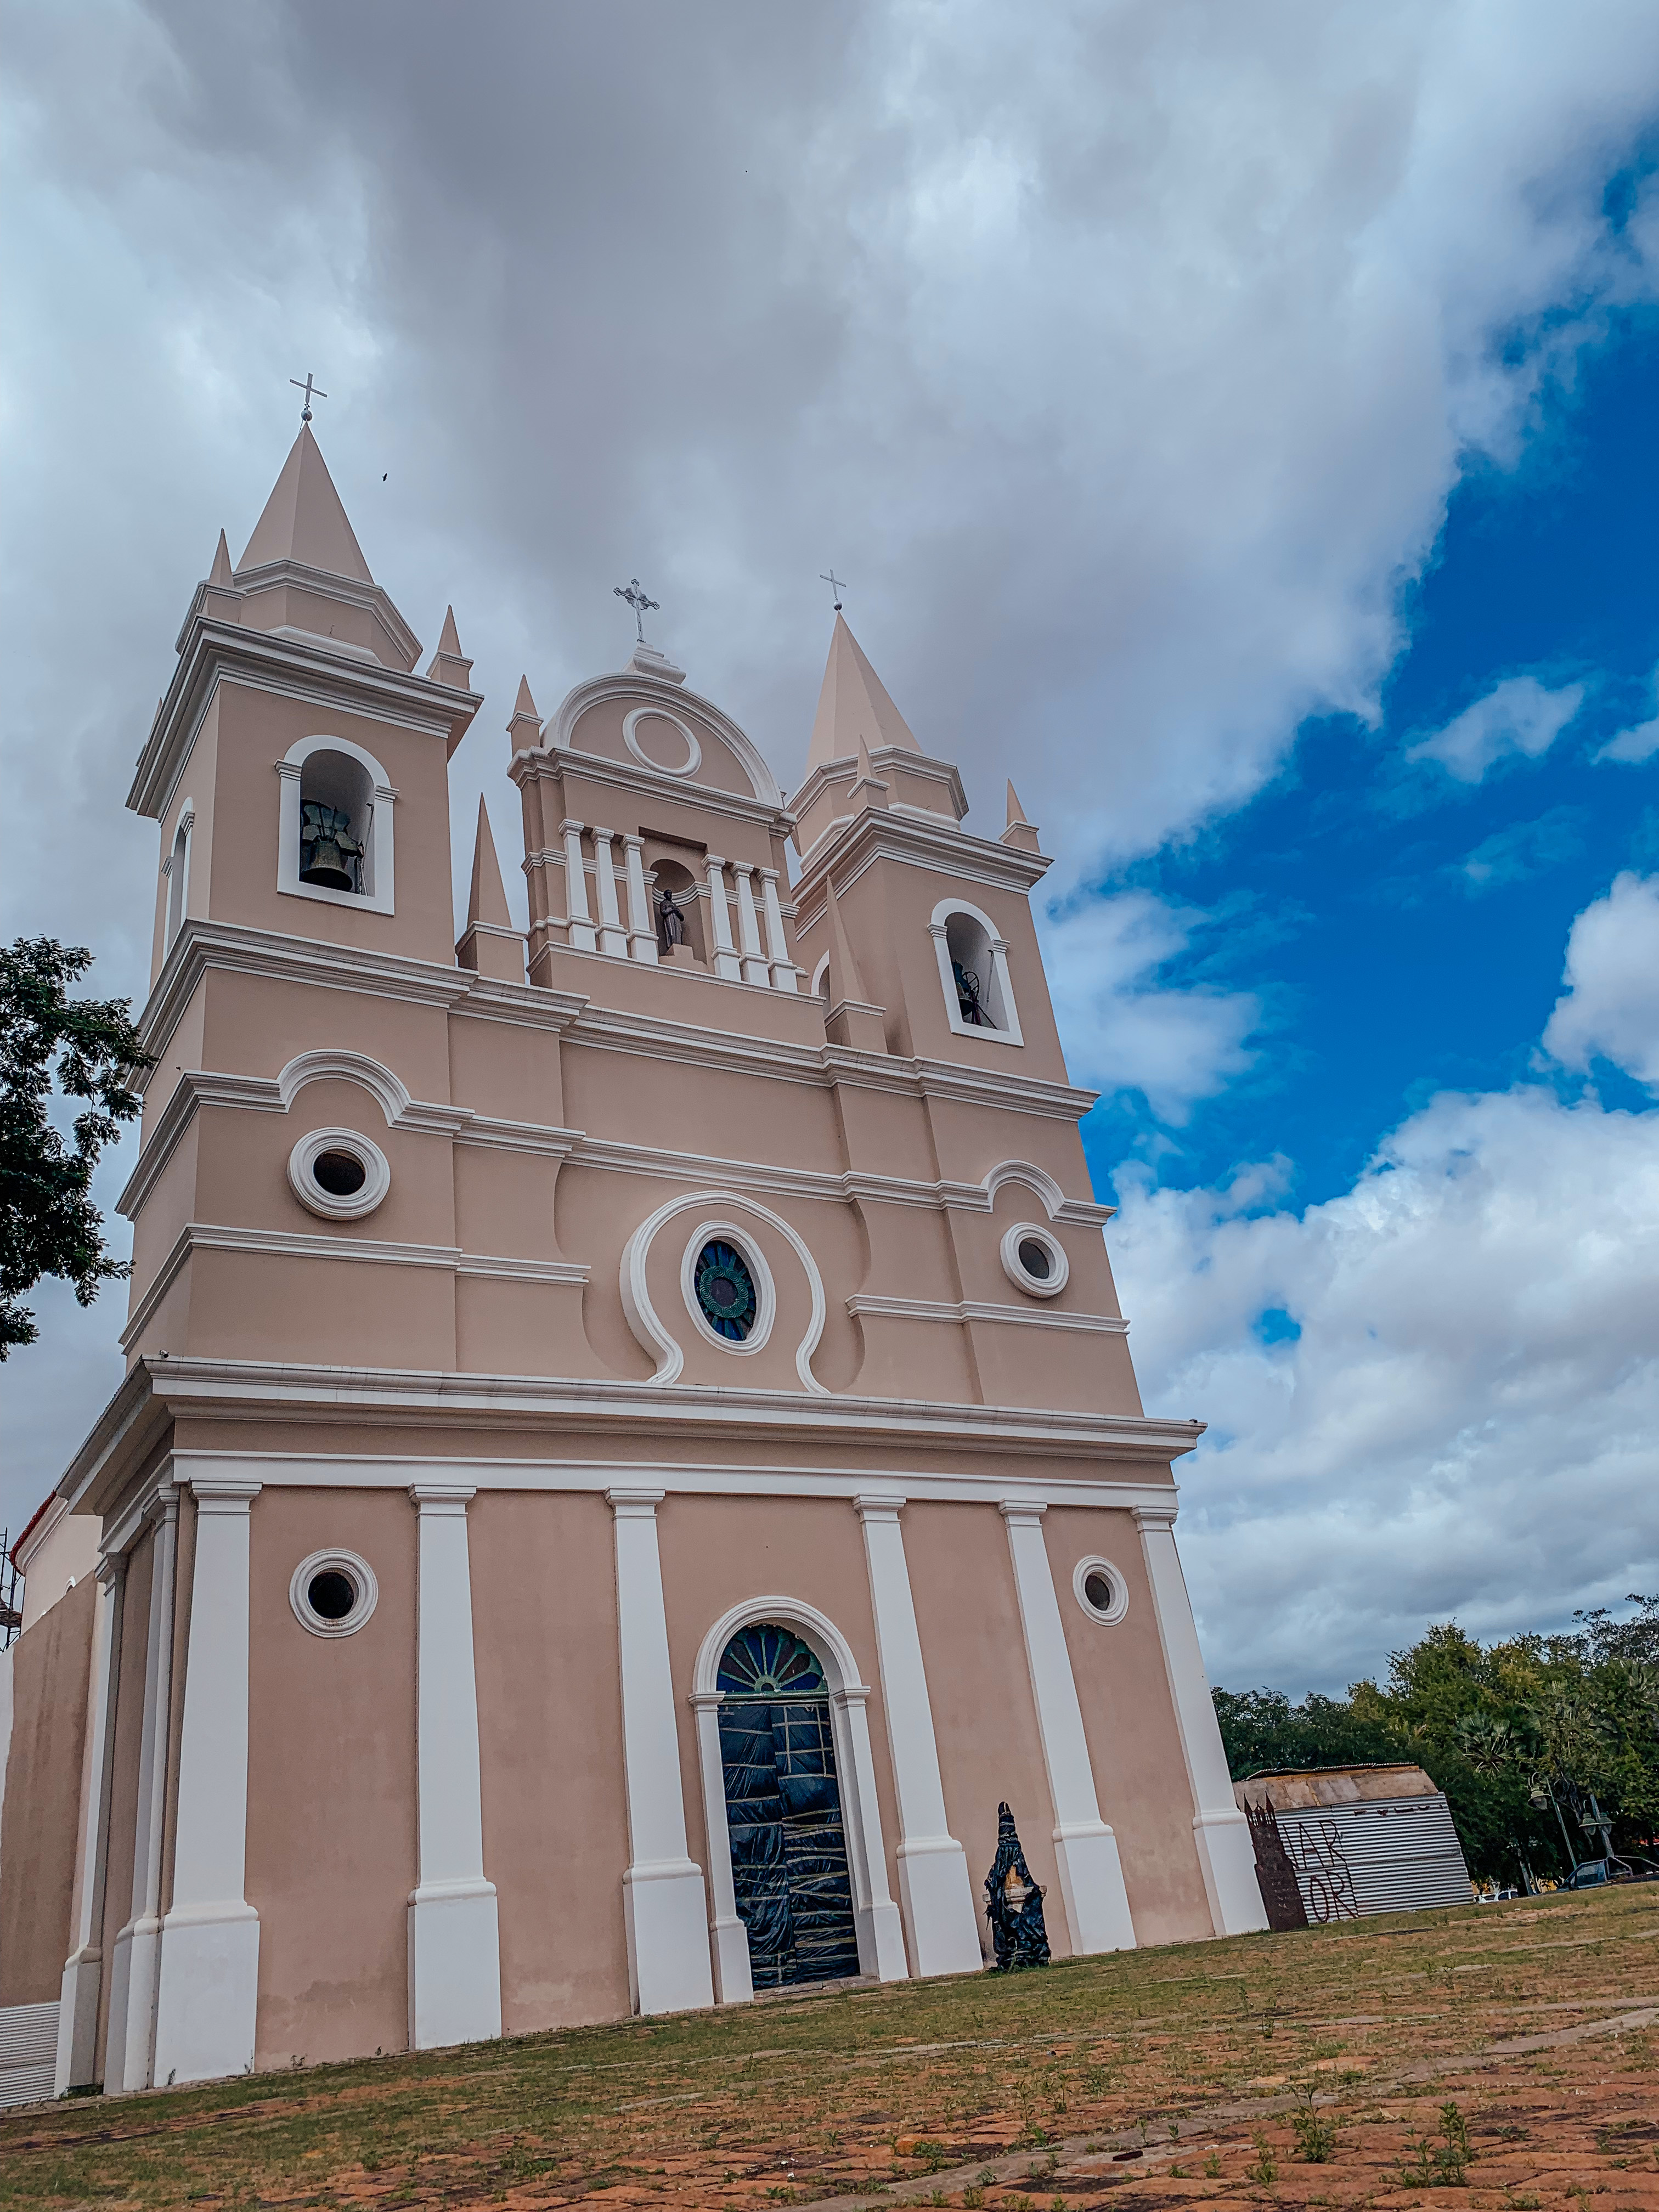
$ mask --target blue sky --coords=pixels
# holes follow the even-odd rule
[[[1312,719],[1298,728],[1286,766],[1249,803],[1106,878],[1103,887],[1144,886],[1203,910],[1207,925],[1158,975],[1160,985],[1253,992],[1262,1004],[1255,1065],[1171,1132],[1135,1090],[1109,1097],[1087,1125],[1091,1169],[1105,1188],[1123,1157],[1152,1158],[1164,1182],[1217,1182],[1238,1162],[1282,1152],[1295,1164],[1294,1199],[1315,1203],[1349,1187],[1383,1133],[1440,1089],[1487,1090],[1524,1074],[1559,990],[1562,954],[1571,922],[1620,868],[1659,869],[1659,777],[1654,767],[1595,761],[1613,733],[1651,717],[1659,637],[1659,317],[1629,313],[1544,394],[1512,465],[1478,460],[1455,486],[1426,572],[1401,592],[1408,637],[1382,690],[1382,720],[1372,728],[1351,715]],[[1540,758],[1513,752],[1476,784],[1461,783],[1437,763],[1406,763],[1412,740],[1447,724],[1505,678],[1586,689],[1582,708]],[[1622,1070],[1604,1061],[1596,1078],[1607,1103],[1641,1106],[1647,1096]]]
[[[926,749],[960,764],[977,830],[1000,831],[1008,774],[1054,857],[1044,947],[1073,1075],[1105,1094],[1085,1133],[1147,1407],[1210,1424],[1182,1480],[1181,1546],[1212,1670],[1224,1682],[1338,1688],[1443,1618],[1498,1635],[1659,1585],[1659,750],[1637,733],[1659,715],[1653,524],[1659,491],[1659,10],[1644,0],[857,0],[812,11],[733,0],[714,15],[649,0],[580,11],[498,0],[458,40],[435,0],[273,0],[254,10],[178,0],[7,0],[0,332],[0,655],[8,842],[0,927],[93,945],[100,992],[147,993],[155,835],[121,805],[181,617],[223,527],[240,552],[295,433],[293,376],[318,375],[321,442],[372,568],[428,646],[450,602],[487,702],[451,765],[458,896],[482,794],[515,898],[519,813],[503,730],[522,673],[543,711],[629,649],[615,584],[644,579],[661,643],[767,752],[787,787],[799,781],[827,645],[833,563],[858,637]],[[119,1378],[119,1294],[84,1312],[48,1285],[41,1346],[0,1369],[0,1524],[33,1509]],[[95,1186],[109,1203],[131,1165],[122,1146]]]

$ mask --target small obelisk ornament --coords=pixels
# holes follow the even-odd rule
[[[1011,1808],[1006,1802],[1000,1804],[998,1846],[994,1861],[985,1884],[996,1966],[1005,1972],[1047,1965],[1050,1957],[1042,1908],[1042,1890],[1034,1881],[1024,1858]]]

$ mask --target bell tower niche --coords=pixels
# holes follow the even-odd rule
[[[179,661],[139,760],[127,804],[161,829],[153,975],[158,975],[192,924],[221,924],[441,962],[453,962],[447,763],[479,706],[451,610],[430,666],[416,673],[420,643],[368,566],[308,423],[304,422],[239,562],[233,566],[222,532],[209,576],[198,588],[177,641]]]

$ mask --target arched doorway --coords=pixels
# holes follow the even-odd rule
[[[761,1622],[741,1629],[726,1647],[718,1668],[720,1741],[736,1905],[747,1935],[753,1986],[759,1989],[858,1974],[860,1966],[828,1690],[823,1669],[809,1647],[787,1627]]]

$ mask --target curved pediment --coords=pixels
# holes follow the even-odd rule
[[[556,716],[547,740],[556,749],[602,759],[614,768],[647,774],[665,787],[719,793],[781,809],[782,793],[767,762],[742,730],[712,702],[674,683],[629,669],[579,684],[566,696]]]

